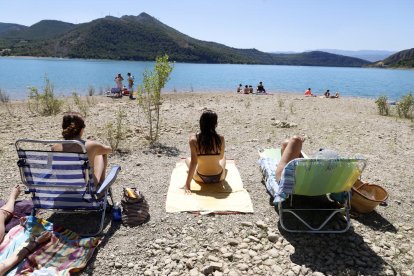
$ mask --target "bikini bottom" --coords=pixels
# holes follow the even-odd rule
[[[201,174],[197,171],[198,176],[202,179],[203,183],[208,184],[218,183],[220,182],[221,176],[223,172],[218,173],[220,174],[214,175],[203,175]]]

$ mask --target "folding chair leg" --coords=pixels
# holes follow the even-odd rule
[[[318,233],[343,233],[350,229],[351,224],[349,212],[350,210],[350,194],[348,191],[348,197],[345,203],[344,208],[336,209],[284,209],[280,201],[278,205],[279,209],[279,218],[280,224],[283,229],[288,232],[294,232],[299,233],[297,232]],[[313,227],[302,218],[298,213],[298,211],[331,211],[330,215],[326,217],[326,219],[317,227]],[[346,225],[343,229],[335,230],[322,230],[331,219],[337,214],[343,212],[341,211],[345,211]],[[308,230],[302,230],[292,229],[285,226],[284,219],[284,213],[290,213],[299,221],[305,226],[306,226]],[[292,204],[292,198],[291,201]]]

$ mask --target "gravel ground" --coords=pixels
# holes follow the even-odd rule
[[[330,99],[308,98],[293,94],[282,94],[266,96],[223,94],[184,94],[166,94],[162,109],[160,145],[151,149],[146,139],[145,119],[136,103],[127,99],[115,100],[96,97],[88,112],[85,135],[106,143],[104,125],[115,120],[115,113],[120,107],[128,113],[125,124],[126,140],[121,143],[119,152],[110,156],[110,163],[122,165],[122,171],[113,189],[116,201],[121,199],[122,187],[137,187],[144,194],[150,205],[151,220],[143,226],[131,228],[107,221],[102,243],[88,266],[81,274],[112,275],[339,275],[413,275],[414,261],[413,233],[414,229],[412,190],[414,186],[414,124],[409,120],[378,116],[374,100],[351,98]],[[257,163],[257,149],[275,146],[293,134],[305,135],[304,152],[311,153],[321,148],[328,148],[349,156],[363,156],[368,159],[368,165],[362,176],[363,180],[383,186],[390,194],[387,207],[378,207],[375,212],[352,219],[353,226],[346,234],[288,234],[280,229],[276,209],[269,204],[269,197],[265,190]],[[189,155],[188,138],[191,132],[197,131],[199,116],[204,108],[211,108],[219,114],[218,132],[226,138],[226,157],[235,159],[245,187],[250,193],[255,212],[253,214],[202,216],[191,214],[166,214],[165,203],[170,175],[178,159]],[[14,143],[17,138],[60,139],[61,116],[43,117],[32,115],[23,102],[14,102],[11,108],[14,116],[10,116],[2,105],[0,111],[4,119],[0,125],[0,198],[6,198],[12,185],[20,182]],[[90,228],[91,220],[82,218],[63,219],[52,215],[54,220],[73,230],[73,219],[83,228]],[[77,110],[74,104],[65,104],[65,109]]]

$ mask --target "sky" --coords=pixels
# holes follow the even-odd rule
[[[0,0],[0,23],[15,23],[29,26],[43,19],[52,19],[75,23],[83,23],[109,15],[119,17],[123,15],[136,15],[145,12],[183,33],[198,39],[217,42],[236,48],[255,48],[265,52],[294,51],[298,52],[319,49],[364,50],[383,50],[398,51],[414,47],[414,0],[111,0],[22,0],[14,1]]]

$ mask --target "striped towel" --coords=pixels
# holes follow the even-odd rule
[[[69,275],[72,273],[77,272],[84,268],[92,256],[96,248],[100,242],[100,238],[81,238],[74,232],[55,226],[51,223],[45,220],[29,216],[25,228],[19,225],[14,227],[6,236],[0,247],[0,262],[27,244],[27,241],[31,233],[37,235],[45,230],[53,232],[53,236],[49,242],[41,246],[7,274],[10,275],[31,274],[34,270],[42,268],[53,268],[58,271],[58,275]]]
[[[273,204],[276,205],[280,202],[284,201],[288,195],[293,193],[293,189],[295,181],[295,167],[297,163],[297,159],[289,162],[285,167],[282,173],[280,181],[277,183],[275,175],[277,165],[279,161],[276,159],[268,157],[261,157],[258,162],[259,164],[265,180],[265,185],[268,192],[274,197]]]
[[[96,200],[93,196],[96,191],[94,183],[92,171],[89,166],[88,157],[86,153],[51,152],[44,151],[18,150],[19,161],[18,164],[25,184],[30,192],[34,193],[33,199],[34,208],[49,209],[65,209],[100,210],[103,205],[104,199]]]

